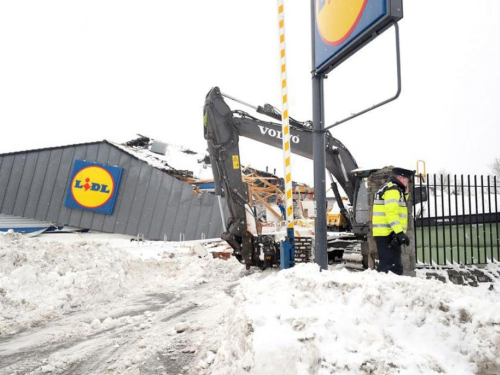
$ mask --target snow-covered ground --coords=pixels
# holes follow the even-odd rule
[[[133,242],[101,236],[46,236],[42,238],[26,238],[13,233],[0,235],[0,374],[219,374],[500,374],[500,282],[484,283],[477,288],[442,283],[438,281],[381,274],[372,271],[352,272],[339,268],[320,273],[314,264],[299,265],[290,270],[247,270],[232,258],[226,261],[207,256],[199,257],[194,243]]]

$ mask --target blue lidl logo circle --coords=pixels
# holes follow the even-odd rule
[[[324,43],[331,46],[336,46],[344,42],[352,33],[356,27],[365,9],[368,0],[316,0],[315,6],[316,20],[319,33]]]
[[[74,177],[71,186],[71,192],[75,201],[82,206],[88,208],[97,208],[106,204],[113,195],[115,183],[113,178],[107,170],[98,166],[90,166],[79,171]]]

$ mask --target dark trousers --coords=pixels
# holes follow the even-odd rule
[[[388,236],[378,236],[374,237],[377,247],[379,262],[377,268],[377,272],[383,272],[387,273],[390,271],[398,275],[403,275],[403,267],[401,257],[401,245],[391,247],[392,234]]]

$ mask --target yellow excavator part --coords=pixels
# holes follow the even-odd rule
[[[330,227],[342,228],[342,227],[344,223],[344,219],[340,213],[337,213],[327,212],[327,226]]]

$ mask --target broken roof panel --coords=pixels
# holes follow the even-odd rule
[[[176,177],[182,178],[183,177],[198,180],[208,180],[213,179],[211,168],[205,152],[194,151],[186,147],[164,143],[165,147],[165,155],[151,151],[151,147],[156,141],[147,137],[139,135],[139,138],[130,141],[123,144],[111,143],[117,147],[158,169],[162,170]]]

